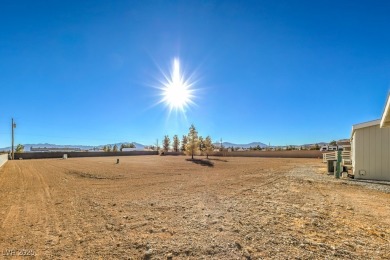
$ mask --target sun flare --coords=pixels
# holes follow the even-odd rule
[[[174,110],[184,112],[189,105],[194,104],[194,94],[195,90],[192,88],[194,83],[190,81],[191,77],[186,79],[184,73],[181,71],[179,59],[175,58],[173,61],[171,72],[169,76],[164,76],[165,80],[162,82],[161,93],[162,99],[159,101],[165,103],[169,107],[170,111]]]

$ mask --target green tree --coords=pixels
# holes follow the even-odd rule
[[[105,146],[107,145],[103,146],[103,151],[106,152],[107,152],[107,146]]]
[[[315,144],[315,150],[320,150],[320,148],[318,144]]]
[[[194,127],[193,123],[189,129],[189,132],[187,138],[188,142],[186,146],[186,153],[191,156],[192,160],[194,157],[194,155],[199,148],[199,142],[198,133],[196,130],[195,125]]]
[[[172,143],[173,149],[176,153],[177,152],[179,151],[180,141],[177,135],[174,135],[173,138],[173,145]]]
[[[334,140],[330,142],[329,145],[332,146],[336,146],[337,144],[338,143]]]
[[[24,150],[24,146],[22,144],[18,144],[15,149],[15,152],[18,153],[22,153]]]
[[[170,145],[170,139],[168,135],[165,135],[164,139],[163,140],[163,150],[166,152],[168,152]]]
[[[183,152],[186,151],[186,147],[188,142],[187,136],[185,135],[183,135],[181,143],[181,148],[179,149]]]
[[[204,151],[206,152],[207,160],[209,155],[210,154],[212,153],[214,149],[211,138],[210,136],[207,136],[204,141]]]
[[[113,152],[118,152],[118,146],[115,144],[113,148]]]
[[[112,149],[111,145],[108,145],[107,148],[107,152],[111,152],[112,150]]]

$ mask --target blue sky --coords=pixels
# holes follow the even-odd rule
[[[0,11],[0,77],[1,97],[0,128],[0,147],[10,146],[10,120],[13,116],[17,124],[16,143],[34,143],[79,144],[94,145],[126,141],[135,141],[150,145],[165,135],[185,134],[193,122],[201,134],[236,143],[257,141],[278,145],[310,143],[350,137],[351,124],[377,119],[381,116],[390,84],[390,5],[387,1],[105,1],[2,1]],[[195,72],[198,79],[196,105],[186,111],[186,118],[169,113],[164,105],[155,105],[160,98],[156,86],[160,77],[159,66],[167,72],[174,57],[179,57],[183,67],[188,73]]]

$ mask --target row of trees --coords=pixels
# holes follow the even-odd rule
[[[193,124],[192,124],[187,135],[183,135],[181,142],[177,134],[173,136],[172,145],[173,151],[177,152],[181,151],[186,153],[186,154],[191,156],[193,160],[195,154],[200,151],[206,154],[208,159],[209,154],[213,153],[214,148],[210,135],[205,138],[198,135],[198,132]],[[170,149],[171,145],[171,140],[167,134],[163,140],[163,151],[166,152]]]
[[[136,145],[133,143],[129,143],[131,144],[121,144],[120,149],[121,152],[124,148],[136,148]]]
[[[118,147],[119,146],[115,145],[113,147],[110,145],[106,145],[104,146],[103,147],[103,151],[106,152],[116,152],[118,151]]]
[[[118,152],[118,146],[115,144],[114,146],[108,145],[103,146],[103,151],[106,152]],[[129,143],[131,144],[121,144],[120,148],[119,149],[121,152],[123,149],[124,148],[136,148],[135,144],[133,143]]]

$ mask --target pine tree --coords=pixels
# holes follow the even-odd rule
[[[213,151],[213,147],[214,149],[210,136],[207,136],[204,141],[204,149],[206,153],[207,157],[208,160],[209,153],[210,155]]]
[[[199,144],[198,133],[196,130],[195,125],[194,127],[193,123],[189,129],[189,132],[187,138],[188,142],[186,146],[186,153],[191,156],[192,160],[194,157],[194,155],[199,148]]]
[[[175,152],[178,152],[179,150],[180,141],[177,135],[174,135],[173,140],[173,148]]]
[[[118,146],[115,144],[113,148],[113,152],[118,152]]]
[[[202,136],[199,136],[198,141],[199,151],[200,149],[201,153],[204,151],[204,140]]]
[[[168,135],[165,135],[164,139],[163,140],[163,150],[166,152],[168,152],[170,144],[170,139]]]
[[[188,141],[187,136],[185,135],[183,135],[181,143],[181,148],[179,149],[183,152],[187,151],[186,150],[186,148]]]

